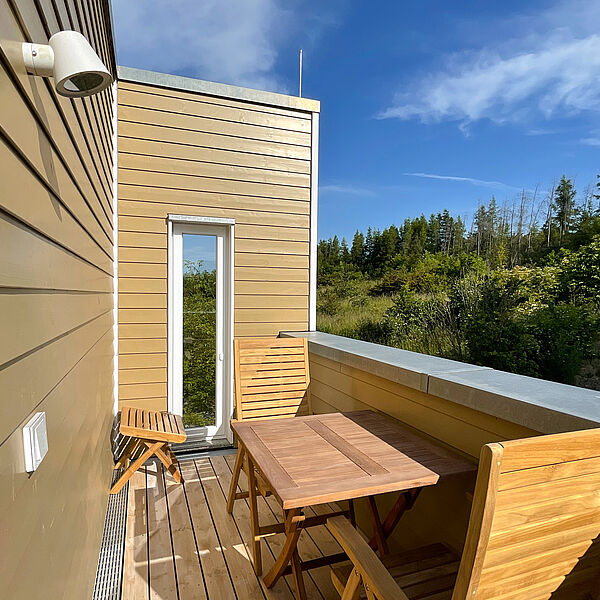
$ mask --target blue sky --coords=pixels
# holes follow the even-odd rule
[[[363,2],[356,0],[301,1],[283,0],[113,0],[119,64],[288,93],[297,94],[298,48],[304,48],[303,95],[321,100],[319,236],[351,236],[356,228],[379,227],[446,208],[468,218],[479,203],[494,194],[499,202],[511,203],[522,188],[543,194],[563,173],[572,178],[581,194],[600,171],[600,2],[591,0],[477,2],[473,1]]]

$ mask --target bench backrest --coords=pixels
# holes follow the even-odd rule
[[[290,417],[310,414],[310,381],[307,342],[306,338],[242,338],[234,340],[234,355],[236,414],[238,420]]]
[[[600,534],[600,429],[536,437],[487,445],[482,451],[466,543],[452,600],[560,600],[596,599],[600,590],[600,555],[598,538]]]

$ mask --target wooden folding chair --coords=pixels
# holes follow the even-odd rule
[[[334,567],[332,574],[334,584],[344,600],[357,599],[362,589],[369,600],[578,600],[597,600],[600,587],[600,429],[536,437],[486,445],[482,451],[466,542],[461,558],[444,545],[438,544],[384,557],[382,562],[345,517],[333,517],[327,525],[350,559],[351,565]]]
[[[234,360],[236,419],[241,420],[285,418],[311,414],[308,347],[306,338],[243,338],[234,340]],[[243,446],[239,444],[227,502],[227,510],[231,515],[235,499],[248,498],[248,492],[237,492],[238,479],[243,467],[248,475],[248,467]],[[266,497],[271,493],[259,471],[251,474],[259,493]]]
[[[181,417],[165,411],[152,411],[128,407],[124,407],[121,412],[121,418],[118,433],[129,438],[121,455],[113,468],[117,469],[129,465],[111,489],[110,494],[117,494],[133,474],[144,462],[154,455],[161,461],[177,482],[183,482],[178,466],[178,462],[168,443],[183,443],[187,438]]]

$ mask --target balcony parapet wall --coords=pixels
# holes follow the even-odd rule
[[[312,354],[371,374],[429,395],[438,397],[474,410],[535,431],[548,434],[600,426],[600,392],[469,364],[320,332],[281,332],[279,336],[306,337]]]

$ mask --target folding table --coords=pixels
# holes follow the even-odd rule
[[[294,578],[296,597],[301,600],[306,597],[301,571],[346,559],[338,554],[303,563],[298,556],[297,543],[302,529],[323,523],[331,514],[305,518],[303,507],[368,497],[374,533],[371,545],[385,554],[387,540],[406,510],[410,509],[421,488],[436,484],[441,477],[476,471],[476,465],[447,449],[372,411],[358,411],[349,413],[333,413],[288,419],[258,420],[232,423],[238,442],[238,459],[245,457],[249,479],[249,500],[251,513],[252,547],[255,571],[261,575],[260,538],[281,531],[286,534],[286,541],[273,566],[263,579],[268,587],[272,587],[281,576],[291,572]],[[285,523],[274,526],[261,527],[258,521],[256,482],[254,476],[255,470],[259,471],[282,506]],[[379,516],[374,496],[385,492],[403,492],[383,522]],[[230,495],[236,492],[238,480],[232,477]]]

